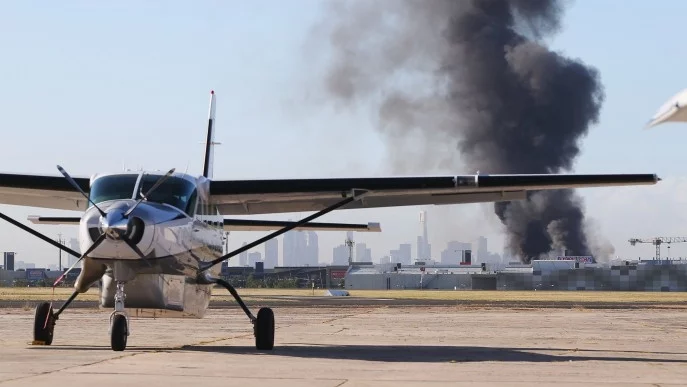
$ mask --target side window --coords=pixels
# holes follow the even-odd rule
[[[197,190],[194,190],[188,200],[185,212],[190,216],[193,217],[196,211],[196,206],[198,197],[197,194]]]

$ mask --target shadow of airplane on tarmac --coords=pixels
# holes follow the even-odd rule
[[[599,350],[586,350],[559,348],[513,348],[458,346],[409,346],[387,345],[383,346],[351,345],[326,345],[300,344],[286,345],[282,344],[271,351],[258,351],[252,346],[223,346],[189,345],[181,347],[180,350],[245,355],[267,355],[289,357],[327,359],[342,359],[387,362],[485,362],[489,361],[504,362],[556,362],[579,361],[613,361],[687,363],[687,353],[631,351]],[[684,355],[684,359],[674,358]],[[639,357],[631,357],[635,353]]]
[[[419,363],[464,362],[543,362],[594,361],[687,363],[687,352],[637,351],[628,351],[596,349],[544,348],[512,348],[465,346],[348,345],[288,344],[277,345],[272,351],[257,351],[254,346],[211,345],[187,345],[179,347],[167,347],[130,346],[126,352],[174,352],[181,351],[241,355],[275,356],[301,358],[326,359],[341,359],[386,362],[415,362]],[[51,346],[38,346],[32,348],[47,350],[64,350],[95,351],[102,350],[111,351],[110,346],[53,345]]]

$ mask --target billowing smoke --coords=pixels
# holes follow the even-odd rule
[[[460,159],[470,172],[493,173],[557,173],[570,171],[579,152],[579,141],[598,118],[603,92],[596,70],[547,48],[543,40],[558,31],[563,4],[553,0],[409,0],[377,1],[361,0],[334,3],[327,9],[321,24],[313,31],[312,38],[327,40],[328,61],[320,80],[327,100],[340,107],[375,106],[376,126],[385,138],[397,172],[408,172],[408,164],[427,169],[441,167],[454,169]],[[494,209],[507,231],[507,248],[525,261],[567,249],[569,254],[582,255],[591,253],[584,231],[584,215],[581,200],[572,190],[532,192],[526,201],[496,203]],[[418,149],[424,150],[421,157],[408,158],[403,155],[417,153]]]

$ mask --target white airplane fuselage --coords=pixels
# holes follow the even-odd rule
[[[78,235],[81,251],[86,251],[101,234],[106,234],[105,239],[89,254],[84,258],[77,286],[83,289],[102,279],[100,290],[100,303],[103,308],[114,306],[115,281],[124,282],[127,290],[126,306],[131,316],[172,317],[203,317],[210,301],[212,285],[197,281],[200,266],[221,256],[223,252],[223,218],[214,206],[209,204],[206,178],[174,173],[155,190],[148,199],[136,204],[141,195],[163,174],[139,172],[98,176],[91,179],[91,197],[97,207],[91,205],[81,218]],[[207,271],[210,275],[219,276],[220,264]],[[127,243],[126,238],[137,248],[138,252]],[[134,207],[130,214],[122,215]],[[102,217],[101,210],[107,215]]]

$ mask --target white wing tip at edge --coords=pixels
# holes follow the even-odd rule
[[[376,222],[368,222],[368,230],[371,232],[381,232],[381,227],[380,223]]]

